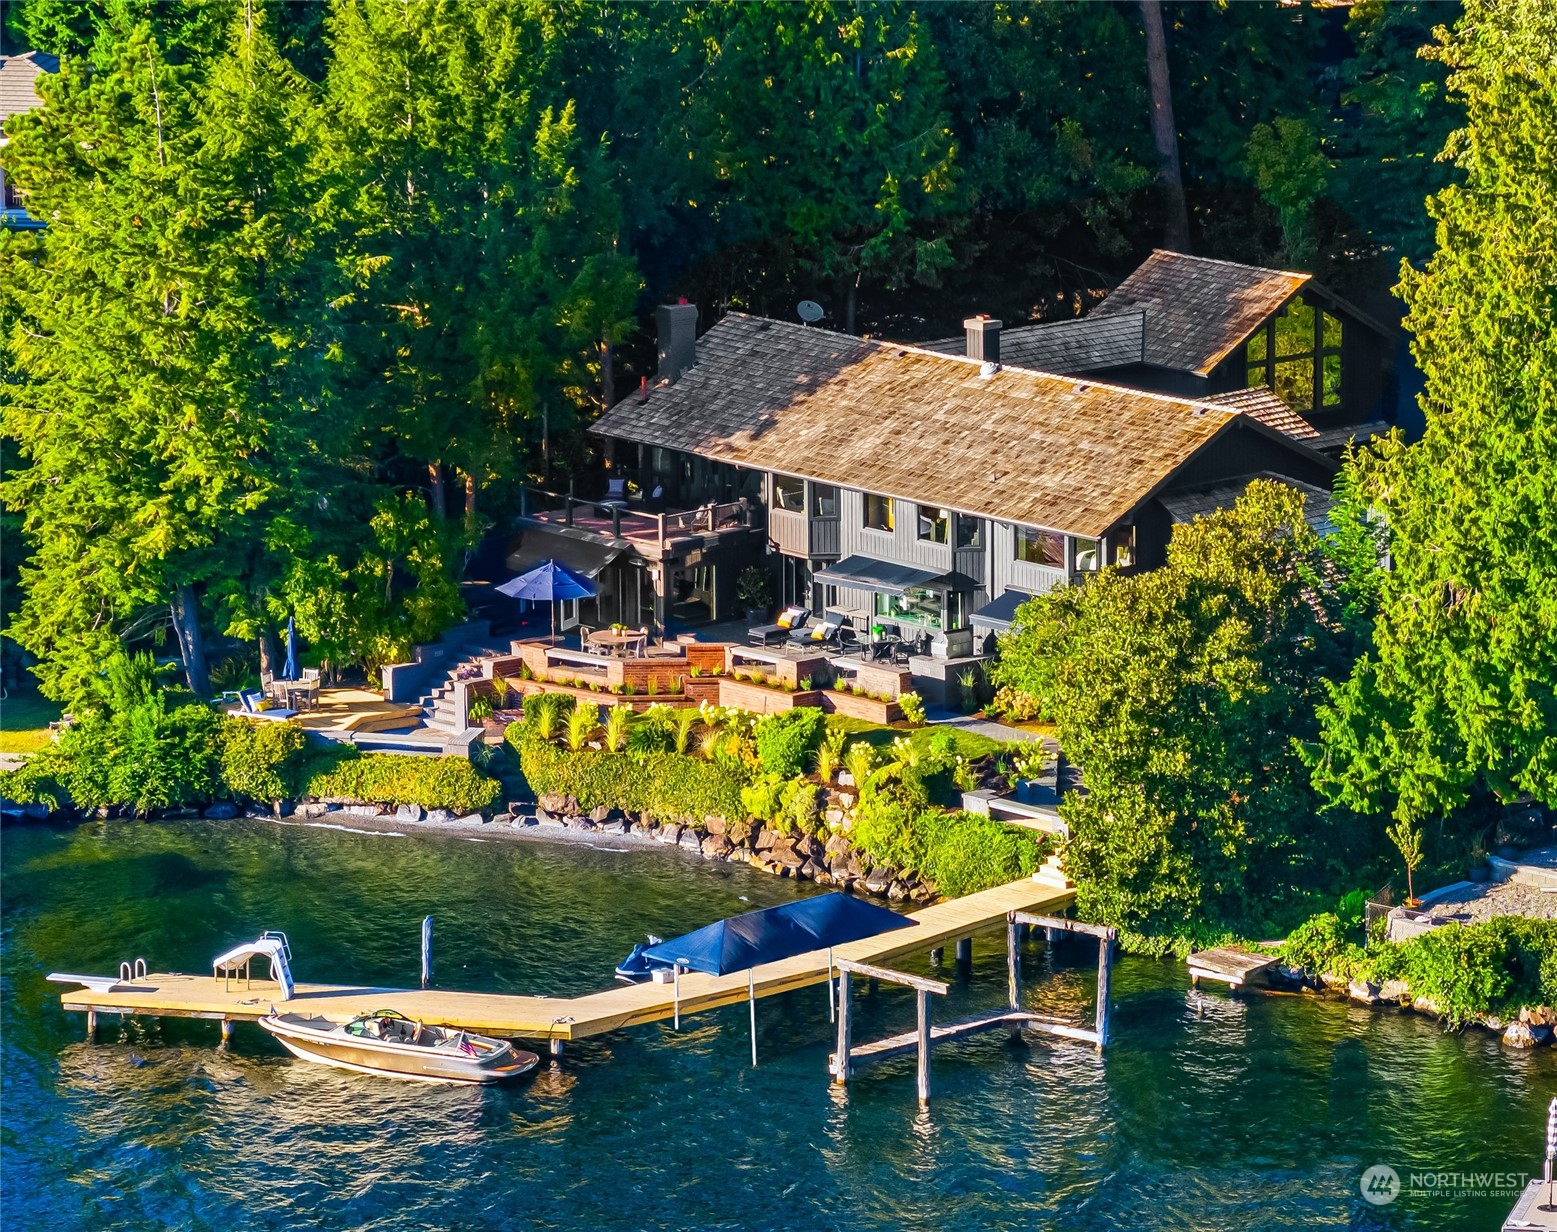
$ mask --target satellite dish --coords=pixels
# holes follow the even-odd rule
[[[819,321],[825,314],[821,305],[814,301],[808,299],[800,301],[797,307],[797,312],[802,321],[809,324]]]

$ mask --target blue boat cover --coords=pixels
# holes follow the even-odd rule
[[[914,921],[888,909],[836,892],[728,918],[642,951],[645,957],[712,974],[721,975],[914,925]]]

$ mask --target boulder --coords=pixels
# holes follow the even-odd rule
[[[678,824],[672,823],[661,827],[656,837],[662,843],[669,845],[678,845],[683,828]]]
[[[588,818],[599,826],[612,819],[614,811],[611,807],[602,804],[596,806],[587,813]]]
[[[579,815],[566,818],[566,824],[568,828],[584,831],[593,831],[598,828],[595,823],[586,816]]]
[[[203,814],[206,818],[216,820],[226,820],[235,819],[239,814],[239,807],[233,802],[215,802],[206,807]]]
[[[728,824],[725,818],[717,815],[707,817],[704,824],[706,832],[711,835],[723,835],[727,833]]]
[[[819,860],[825,853],[825,848],[817,839],[809,835],[802,835],[794,841],[794,850],[809,860]]]
[[[903,901],[907,896],[907,890],[901,881],[894,879],[889,885],[887,889],[887,896],[890,901]]]
[[[1320,981],[1327,990],[1346,990],[1351,982],[1347,977],[1331,972],[1325,972],[1320,975]]]
[[[836,792],[833,796],[834,801],[838,807],[844,810],[848,810],[852,808],[856,802],[856,795],[851,792]]]
[[[824,849],[829,855],[836,854],[846,855],[852,848],[852,842],[846,835],[834,834],[828,838]]]
[[[868,892],[879,895],[884,894],[892,883],[892,870],[881,867],[872,869],[864,878],[864,885]]]
[[[769,853],[773,859],[788,863],[792,861],[798,864],[804,861],[804,857],[797,855],[796,840],[789,838],[777,838],[768,849]]]
[[[458,823],[464,825],[483,825],[487,824],[487,818],[479,813],[473,813],[457,818]]]
[[[816,884],[825,886],[835,884],[835,878],[827,871],[823,869],[815,874],[814,877]]]
[[[512,812],[502,812],[495,815],[492,819],[493,824],[504,825],[511,823],[514,820]]]
[[[1520,1010],[1519,1019],[1533,1026],[1557,1027],[1557,1011],[1547,1005],[1538,1007],[1525,1007]]]
[[[800,868],[801,875],[806,879],[820,881],[824,878],[831,880],[824,866],[811,860],[807,860]]]
[[[522,801],[509,801],[506,806],[506,810],[510,815],[515,816],[523,815],[532,811],[530,804]]]
[[[455,819],[454,813],[447,809],[439,808],[427,811],[425,818],[426,821],[436,823],[442,823],[451,821]]]
[[[845,819],[845,814],[840,808],[831,807],[824,810],[823,817],[828,826],[835,829],[842,827]]]
[[[560,793],[546,793],[539,798],[538,803],[539,808],[551,814],[563,816],[574,815],[580,812],[578,801],[571,795]]]
[[[781,839],[777,832],[767,827],[762,827],[757,833],[754,848],[758,851],[768,851]]]
[[[315,802],[302,805],[299,809],[299,814],[306,819],[312,819],[327,815],[332,806],[322,803]]]
[[[397,821],[412,822],[420,822],[424,815],[424,811],[420,805],[414,804],[402,804],[395,809],[395,817]]]
[[[733,845],[726,835],[722,833],[710,833],[703,841],[701,845],[702,854],[708,858],[722,858],[728,855],[733,849]]]
[[[376,804],[346,804],[341,811],[344,815],[354,817],[368,817],[375,818],[388,811]]]
[[[536,818],[538,825],[544,828],[559,829],[565,828],[565,823],[560,816],[537,809]]]
[[[1414,998],[1411,1004],[1414,1011],[1441,1017],[1441,1010],[1438,1004],[1430,997],[1423,995]]]
[[[1380,985],[1366,981],[1351,980],[1347,986],[1347,994],[1351,1000],[1361,1003],[1371,1005],[1378,1004],[1380,1000]]]
[[[684,828],[679,839],[679,847],[696,852],[701,852],[702,838],[698,832],[690,828]]]
[[[1552,1037],[1552,1028],[1545,1026],[1535,1026],[1526,1022],[1516,1020],[1508,1024],[1502,1035],[1503,1044],[1516,1048],[1534,1048],[1550,1042]]]
[[[1378,996],[1381,1001],[1399,1004],[1410,1001],[1410,990],[1409,985],[1405,980],[1397,979],[1391,979],[1383,982],[1379,987]]]

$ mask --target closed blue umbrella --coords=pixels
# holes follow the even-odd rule
[[[531,570],[495,588],[497,592],[508,597],[547,602],[552,605],[552,635],[555,640],[556,601],[581,599],[598,595],[598,589],[592,581],[555,560],[549,558]]]
[[[282,674],[282,680],[296,680],[300,678],[298,665],[295,623],[294,617],[289,616],[286,631],[286,651]]]

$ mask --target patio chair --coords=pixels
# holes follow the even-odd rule
[[[894,646],[891,658],[894,663],[907,663],[911,657],[928,655],[931,639],[929,633],[921,633],[912,638],[900,640]]]
[[[242,717],[271,721],[289,719],[296,716],[296,711],[280,707],[274,707],[264,710],[259,710],[259,704],[264,698],[264,694],[257,691],[238,691],[237,698],[242,708],[241,712]]]
[[[755,646],[765,646],[776,643],[782,643],[790,636],[792,631],[797,630],[804,626],[810,614],[808,610],[801,606],[790,606],[783,609],[775,623],[748,628],[748,643]]]
[[[846,617],[840,613],[829,612],[825,615],[822,625],[809,625],[790,633],[788,641],[794,645],[819,648],[839,645],[841,633]]]

